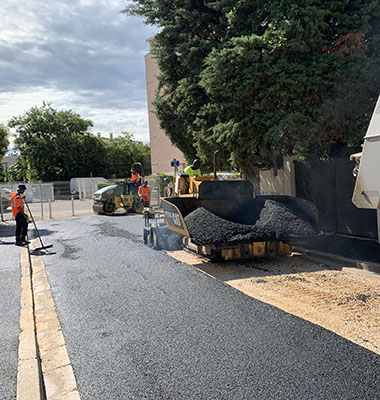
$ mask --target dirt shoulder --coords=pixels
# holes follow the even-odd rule
[[[275,260],[264,260],[241,263],[211,263],[185,251],[176,251],[167,253],[175,259],[196,267],[213,278],[218,279],[252,297],[332,331],[341,336],[374,352],[380,354],[380,276],[370,273],[341,266],[334,267],[312,262],[298,254]]]

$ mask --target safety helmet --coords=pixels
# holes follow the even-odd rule
[[[18,186],[18,190],[23,191],[27,190],[26,189],[26,186],[23,184],[19,184]]]

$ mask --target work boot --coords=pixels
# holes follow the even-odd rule
[[[21,242],[26,245],[30,244],[31,242],[25,239],[21,239]]]
[[[18,246],[24,246],[25,245],[22,241],[21,239],[16,239],[15,245]]]

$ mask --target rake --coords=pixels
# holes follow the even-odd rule
[[[42,241],[42,239],[36,224],[32,213],[27,202],[25,199],[25,203],[27,207],[28,211],[29,214],[31,218],[38,237],[41,245],[40,247],[34,249],[34,251],[44,250],[53,247],[53,244],[49,245],[44,245]]]

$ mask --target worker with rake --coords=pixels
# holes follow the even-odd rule
[[[23,246],[31,243],[26,239],[28,230],[28,224],[29,220],[27,216],[24,211],[24,201],[25,197],[24,193],[27,187],[23,184],[19,184],[17,190],[18,191],[13,192],[11,196],[11,202],[13,215],[15,219],[16,223],[16,239],[15,246]]]

